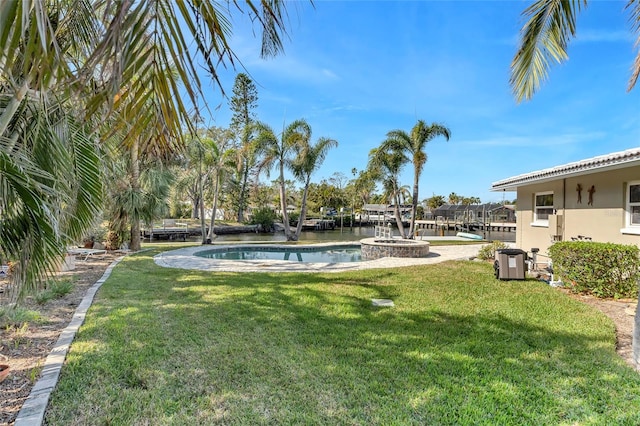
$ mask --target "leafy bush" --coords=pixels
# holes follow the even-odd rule
[[[494,241],[490,243],[492,244],[485,245],[480,249],[477,257],[482,260],[494,260],[496,251],[501,249],[505,249],[509,247],[507,244],[501,241]]]
[[[288,217],[289,219],[289,224],[293,226],[297,226],[297,223],[300,217],[300,212],[296,212],[298,211],[289,213]]]
[[[277,215],[271,209],[267,208],[261,208],[253,212],[251,224],[260,225],[263,232],[269,232],[273,229],[273,225],[277,217]]]
[[[549,253],[552,260],[554,273],[569,287],[575,292],[587,292],[599,297],[636,297],[638,292],[638,282],[640,278],[640,252],[638,246],[582,241],[568,241],[554,243],[549,249]]]

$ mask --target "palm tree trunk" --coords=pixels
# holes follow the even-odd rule
[[[298,240],[301,233],[304,220],[306,219],[307,205],[308,188],[309,188],[310,181],[308,178],[306,183],[305,181],[305,187],[304,187],[300,214],[295,232],[295,241]]]
[[[200,155],[198,178],[198,187],[200,202],[199,206],[200,218],[201,229],[202,245],[206,244],[206,227],[204,207],[203,185],[202,168],[202,147],[203,146],[199,145]]]
[[[288,241],[294,240],[291,234],[287,209],[286,191],[285,187],[284,172],[284,165],[281,161],[279,166],[280,170],[280,189],[279,187],[280,197],[281,213],[283,222],[284,230],[285,235]]]
[[[397,191],[394,197],[395,200],[394,205],[394,213],[396,221],[400,235],[403,239],[407,238],[405,234],[404,227],[402,220],[401,213],[400,215],[399,202],[400,201]]]
[[[415,236],[415,221],[417,213],[417,207],[419,179],[417,171],[414,175],[414,179],[412,199],[412,204],[410,224],[409,232],[408,237],[414,240]]]
[[[248,161],[243,158],[243,163],[242,178],[241,187],[239,197],[238,209],[237,220],[240,223],[244,221],[244,211],[246,196],[249,173]]]
[[[217,209],[218,196],[219,180],[219,175],[216,171],[216,175],[214,185],[214,197],[213,204],[212,213],[208,235],[209,242],[213,241],[216,237],[214,229],[215,225],[215,221]]]
[[[138,194],[140,191],[140,174],[139,151],[138,139],[134,139],[132,147],[130,148],[131,170],[131,186],[133,194]],[[131,223],[130,248],[133,251],[139,251],[141,246],[140,239],[140,221],[139,214],[136,207],[130,219]]]

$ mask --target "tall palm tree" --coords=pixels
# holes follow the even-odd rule
[[[405,232],[399,207],[400,203],[400,194],[399,175],[404,164],[405,164],[404,157],[399,151],[389,149],[385,150],[381,147],[371,149],[369,153],[369,160],[367,165],[367,169],[376,180],[382,183],[385,194],[385,199],[394,206],[394,215],[399,232],[403,239],[409,237]]]
[[[296,152],[296,156],[292,163],[291,169],[294,176],[297,180],[303,184],[303,190],[300,214],[294,236],[294,240],[298,241],[302,228],[303,222],[306,218],[307,208],[307,197],[312,175],[320,168],[330,149],[338,145],[338,141],[325,137],[319,138],[315,144],[310,144],[311,128],[304,122],[305,132],[303,134],[304,138],[301,142],[293,147]]]
[[[212,211],[210,222],[209,232],[207,238],[209,242],[215,239],[215,224],[221,184],[227,173],[231,171],[234,164],[234,155],[232,147],[232,141],[233,137],[230,131],[224,129],[212,128],[207,130],[207,136],[203,141],[207,154],[208,160],[206,163],[210,169],[210,178],[212,182],[212,190],[213,194]]]
[[[568,59],[567,47],[570,41],[576,34],[576,18],[581,9],[587,6],[587,0],[537,0],[524,10],[523,15],[527,19],[521,31],[521,36],[518,49],[512,61],[510,83],[516,97],[519,101],[531,99],[543,81],[547,79],[551,61],[560,63]],[[626,7],[630,14],[631,26],[638,44],[640,41],[640,0],[628,0]],[[627,89],[631,90],[635,85],[640,75],[640,49],[636,55]]]
[[[278,177],[281,213],[282,217],[285,235],[288,241],[295,240],[295,234],[291,233],[287,208],[287,199],[286,184],[284,174],[285,169],[291,169],[297,145],[303,144],[305,140],[309,140],[311,132],[310,128],[304,120],[296,120],[284,128],[279,139],[271,127],[264,123],[257,123],[256,128],[258,132],[255,142],[255,148],[258,159],[259,157],[258,173],[263,171],[268,174],[272,168],[277,167],[279,172]]]
[[[448,142],[451,134],[450,130],[446,126],[435,123],[428,125],[422,120],[418,120],[409,133],[402,130],[392,130],[387,135],[387,139],[381,143],[381,149],[384,151],[395,151],[403,156],[403,161],[413,163],[414,172],[411,217],[409,231],[409,237],[413,238],[415,226],[419,188],[419,179],[427,160],[427,156],[424,150],[428,142],[439,136],[445,137]]]

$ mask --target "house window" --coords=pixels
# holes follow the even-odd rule
[[[546,192],[542,193],[536,193],[534,201],[534,220],[533,225],[538,226],[548,226],[549,215],[553,214],[554,210],[553,205],[553,192]]]
[[[640,180],[635,182],[631,182],[628,184],[627,199],[627,227],[640,227]]]

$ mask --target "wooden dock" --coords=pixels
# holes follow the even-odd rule
[[[302,225],[302,229],[307,230],[332,230],[336,228],[335,220],[331,219],[305,219]]]
[[[460,220],[446,219],[437,219],[435,220],[416,220],[416,229],[440,229],[464,231],[480,230],[493,231],[514,232],[516,229],[516,224],[511,222],[491,222],[487,223],[477,222],[468,222]]]
[[[184,241],[191,236],[201,236],[201,226],[189,226],[185,223],[172,223],[170,227],[162,225],[141,229],[141,236],[143,239],[156,240],[180,240]],[[228,225],[216,225],[213,232],[218,235],[249,233],[258,233],[258,225],[240,225],[236,226]],[[205,225],[205,232],[209,233],[209,226]]]
[[[149,239],[150,241],[155,239],[160,240],[164,239],[167,240],[179,240],[186,241],[186,238],[190,235],[190,231],[188,227],[184,226],[178,227],[167,227],[157,228],[141,229],[141,235],[143,239]],[[198,234],[200,233],[200,229],[198,229]]]

